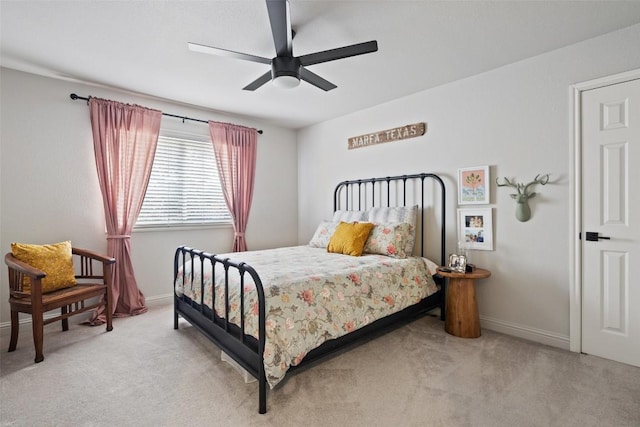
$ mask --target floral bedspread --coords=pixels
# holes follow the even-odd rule
[[[256,270],[263,284],[266,310],[264,363],[267,380],[271,388],[283,379],[290,366],[298,364],[308,352],[330,339],[339,337],[416,303],[437,291],[437,287],[427,270],[424,259],[417,257],[400,259],[379,255],[365,255],[358,257],[329,253],[325,249],[305,246],[217,255],[237,262],[244,261]],[[245,331],[257,339],[258,331],[258,307],[255,286],[249,274],[245,274]],[[237,271],[230,267],[229,289],[230,299],[229,320],[240,325],[239,281]],[[195,301],[200,302],[200,264],[196,262],[194,281],[183,287],[183,272],[179,271],[175,286],[177,295],[184,294]],[[216,263],[216,314],[226,318],[224,303],[224,273],[221,263]],[[211,307],[211,269],[205,272],[204,304]],[[190,279],[190,261],[185,268]]]

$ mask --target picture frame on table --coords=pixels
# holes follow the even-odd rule
[[[493,231],[492,208],[462,208],[458,210],[458,239],[467,249],[474,250],[493,250]]]
[[[477,167],[458,168],[458,205],[481,204],[490,204],[490,170],[489,166],[477,166]]]
[[[449,254],[449,260],[448,267],[453,271],[460,273],[466,273],[466,267],[467,261],[465,255]]]

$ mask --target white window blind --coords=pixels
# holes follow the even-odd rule
[[[142,208],[136,223],[136,228],[143,228],[227,224],[231,223],[231,217],[226,205],[219,179],[212,143],[205,138],[160,136],[158,142],[150,179]]]

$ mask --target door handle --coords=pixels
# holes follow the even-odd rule
[[[597,232],[586,232],[586,240],[589,241],[609,240],[610,240],[610,237],[603,236],[599,236],[599,233]]]

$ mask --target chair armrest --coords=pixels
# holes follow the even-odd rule
[[[9,271],[9,277],[10,295],[13,297],[21,298],[25,297],[34,299],[34,298],[38,299],[42,293],[42,287],[41,280],[46,277],[46,273],[30,265],[15,258],[12,253],[7,253],[5,256],[5,263],[8,267]],[[29,277],[31,289],[30,293],[23,290],[23,277]]]
[[[34,279],[41,279],[45,277],[46,273],[23,262],[14,257],[11,252],[5,255],[5,264],[10,268],[18,272],[33,278]]]
[[[78,256],[80,263],[74,263],[76,266],[76,279],[83,281],[98,279],[102,280],[104,284],[110,284],[112,277],[112,270],[113,266],[116,262],[115,258],[105,256],[89,250],[73,247],[72,250],[73,255]],[[97,267],[97,263],[101,263],[102,273],[94,273],[94,263]],[[79,266],[79,273],[77,269]]]
[[[73,254],[97,260],[107,264],[112,264],[116,262],[115,258],[109,257],[84,249],[73,247],[72,252]]]

